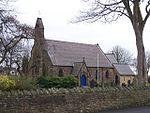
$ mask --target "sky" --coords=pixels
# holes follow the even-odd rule
[[[97,44],[97,42],[104,52],[107,52],[115,46],[118,45],[130,51],[135,57],[137,53],[136,48],[135,35],[129,20],[125,17],[121,18],[116,22],[110,23],[94,22],[96,23],[84,23],[86,22],[72,24],[70,21],[74,18],[80,15],[80,11],[82,11],[88,7],[87,3],[86,5],[82,0],[17,0],[14,4],[15,9],[17,12],[17,19],[23,23],[29,24],[30,25],[34,27],[37,17],[38,17],[42,18],[45,30],[45,38],[54,40],[58,40],[76,42],[80,43]],[[144,42],[145,48],[146,50],[150,50],[150,37],[149,39],[150,33],[150,21],[149,19],[145,28],[144,33]]]

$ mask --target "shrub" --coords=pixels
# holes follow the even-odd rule
[[[78,86],[78,80],[74,77],[70,75],[70,76],[63,77],[62,83],[63,82],[62,84],[63,88],[72,88]]]
[[[46,88],[72,88],[77,86],[78,84],[78,83],[77,79],[73,76],[69,75],[71,76],[59,77],[43,77],[43,76],[38,78],[37,81],[37,85],[38,83],[39,87]]]
[[[37,88],[36,87],[36,81],[30,78],[22,77],[14,77],[13,79],[15,80],[16,84],[15,89],[19,90],[17,89],[21,90],[25,90],[23,89],[28,90]]]
[[[37,81],[37,85],[40,87],[44,88],[48,88],[49,84],[49,83],[48,79],[50,78],[43,76],[42,76],[38,78]]]
[[[3,76],[0,76],[0,90],[13,90],[11,89],[16,90],[25,90],[23,89],[28,90],[36,88],[36,84],[35,80],[34,80],[30,78],[21,77],[15,76],[16,77],[12,76],[14,77],[10,76],[5,76],[7,75]]]
[[[0,90],[7,90],[14,89],[16,87],[16,83],[15,80],[11,79],[10,77],[5,75],[4,77],[4,75],[0,75]]]

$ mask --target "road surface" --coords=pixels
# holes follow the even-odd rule
[[[133,108],[124,109],[120,110],[114,110],[101,112],[94,112],[97,113],[150,113],[150,106],[148,107],[149,106],[145,107]]]

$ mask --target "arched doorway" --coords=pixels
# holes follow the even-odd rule
[[[81,87],[86,86],[86,76],[84,74],[80,76],[80,85]]]

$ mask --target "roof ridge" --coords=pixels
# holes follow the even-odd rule
[[[90,44],[86,43],[74,42],[68,41],[56,40],[48,39],[44,39],[47,41],[52,41],[65,43],[75,44],[86,45],[93,46],[97,46],[97,44]]]
[[[112,64],[119,65],[126,65],[131,66],[128,64],[122,64],[118,63],[114,63]]]
[[[115,55],[112,53],[105,53],[105,55]]]

